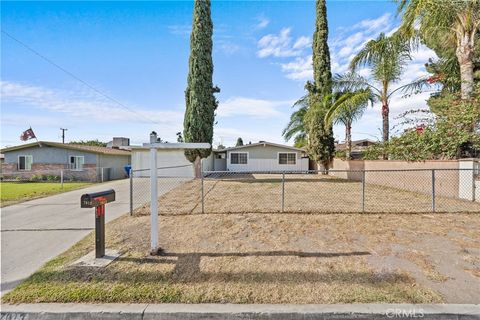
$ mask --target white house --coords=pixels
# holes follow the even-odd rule
[[[263,141],[260,142],[241,146],[228,148],[220,150],[215,150],[209,158],[205,159],[203,164],[204,170],[219,171],[231,171],[235,172],[256,171],[305,171],[309,169],[309,160],[304,149]]]
[[[309,169],[309,160],[304,149],[262,141],[258,143],[249,144],[242,146],[218,150],[213,150],[211,155],[207,158],[202,160],[202,166],[204,171],[231,171],[235,172],[256,171],[305,171]],[[183,149],[175,148],[175,144],[169,144],[170,148],[158,149],[157,162],[157,168],[168,167],[158,171],[159,176],[194,177],[194,170],[192,164],[186,159]],[[132,147],[132,158],[131,156],[132,169],[136,171],[134,176],[149,176],[149,162],[150,152],[148,147]]]

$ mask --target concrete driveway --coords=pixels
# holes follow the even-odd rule
[[[106,222],[129,212],[129,180],[125,179],[95,185],[90,187],[30,201],[2,208],[1,213],[1,293],[11,290],[38,269],[46,262],[64,251],[83,238],[94,229],[94,209],[80,209],[80,196],[85,193],[99,191],[111,188],[116,191],[116,201],[106,206]],[[142,179],[134,183],[147,195],[134,204],[134,208],[142,205],[149,194],[149,179]],[[159,188],[159,195],[174,187],[174,184],[169,184],[167,188]]]

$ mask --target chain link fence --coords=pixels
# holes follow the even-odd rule
[[[159,176],[158,183],[159,197],[158,206],[160,214],[236,213],[283,213],[407,213],[480,212],[480,177],[478,169],[426,169],[404,170],[331,170],[327,173],[320,171],[290,172],[232,172],[204,171],[202,178],[197,179],[174,176]],[[145,207],[150,202],[149,179],[136,177],[133,173],[133,184],[132,203],[142,202]]]
[[[27,170],[19,171],[3,170],[0,174],[0,180],[3,182],[45,182],[54,183],[75,182],[102,182],[111,180],[112,174],[112,168],[96,167],[83,167],[85,168],[74,170],[76,169],[60,168]]]
[[[160,197],[172,191],[173,189],[185,187],[185,183],[192,181],[193,169],[193,165],[182,165],[180,166],[170,166],[157,168],[157,190],[159,197]],[[150,169],[136,169],[130,171],[129,177],[130,179],[130,214],[133,215],[135,210],[141,210],[151,203]]]

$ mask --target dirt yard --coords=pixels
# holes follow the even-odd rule
[[[122,217],[107,225],[107,248],[122,250],[123,255],[104,269],[90,269],[68,266],[74,261],[94,249],[94,239],[91,235],[45,266],[25,282],[3,298],[3,302],[113,302],[260,303],[360,303],[379,302],[402,303],[479,303],[480,296],[480,216],[476,214],[281,214],[252,213],[247,214],[163,215],[159,216],[159,243],[165,252],[160,256],[149,256],[149,216],[143,215]]]
[[[283,191],[281,174],[236,174],[230,176],[214,177],[207,177],[204,181],[204,213],[231,213],[260,212],[269,213],[282,211],[282,191],[284,195],[283,212],[304,212],[353,213],[365,211],[371,213],[425,213],[432,212],[432,196],[428,192],[425,194],[400,190],[383,186],[366,184],[365,189],[365,208],[361,207],[363,195],[361,182],[336,178],[331,176],[313,175],[287,175]],[[201,195],[201,180],[192,180],[177,187],[159,199],[159,211],[164,214],[189,214],[202,212]],[[436,206],[436,212],[480,212],[480,203],[457,199],[437,196],[435,200]]]

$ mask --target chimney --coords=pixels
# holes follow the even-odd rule
[[[153,144],[157,142],[157,133],[154,131],[153,130],[150,134],[150,143]]]

